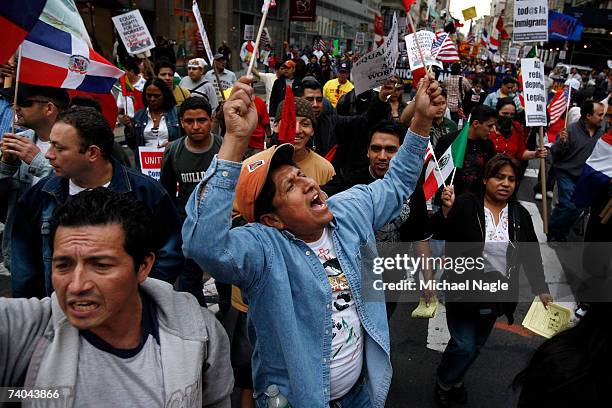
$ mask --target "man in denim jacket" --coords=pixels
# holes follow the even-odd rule
[[[271,394],[267,388],[275,384],[294,408],[320,408],[337,405],[355,407],[384,407],[392,375],[389,336],[383,293],[372,295],[378,301],[364,302],[363,293],[368,287],[362,279],[371,277],[361,271],[361,247],[375,244],[374,232],[398,216],[403,204],[412,193],[420,174],[432,119],[439,101],[440,87],[432,78],[424,79],[416,97],[416,115],[403,143],[384,178],[367,185],[358,185],[327,200],[317,184],[291,163],[292,147],[287,144],[272,148],[250,158],[243,167],[240,163],[257,120],[251,87],[236,82],[233,93],[223,107],[227,132],[218,155],[213,161],[203,180],[191,196],[187,206],[187,219],[183,227],[184,254],[195,260],[218,280],[239,286],[249,303],[248,327],[250,340],[254,348],[252,361],[255,395],[258,407],[264,407]],[[230,230],[230,218],[234,194],[241,213],[250,224]]]
[[[128,192],[147,206],[154,214],[154,233],[156,261],[150,276],[173,283],[181,270],[184,259],[181,252],[180,221],[171,199],[162,186],[153,179],[122,165],[110,157],[114,140],[113,134],[103,116],[92,108],[73,108],[61,113],[50,134],[50,147],[46,155],[55,173],[41,180],[21,197],[16,210],[12,244],[12,292],[14,297],[46,297],[54,291],[51,282],[51,263],[50,220],[55,208],[69,197],[81,191],[102,186],[116,192]]]
[[[28,130],[15,134],[7,133],[1,136],[2,142],[0,148],[2,152],[2,159],[0,163],[0,194],[1,200],[6,200],[8,211],[2,243],[2,254],[4,258],[4,264],[10,271],[10,252],[15,213],[18,200],[25,191],[52,172],[52,167],[44,156],[49,146],[49,135],[59,113],[69,105],[69,95],[65,89],[22,84],[19,88],[15,109],[18,120],[17,125],[28,128]]]

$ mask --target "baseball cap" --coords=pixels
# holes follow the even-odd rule
[[[341,63],[338,67],[338,71],[342,71],[349,72],[349,64],[345,62],[343,63]]]
[[[295,62],[291,60],[288,60],[284,62],[283,65],[284,66],[288,68],[295,68],[296,64]]]
[[[188,61],[188,68],[204,68],[206,65],[205,60],[201,58],[195,58]]]
[[[216,53],[215,55],[214,53],[213,59],[216,60],[221,59],[225,59],[225,56],[224,55],[220,53]]]
[[[271,147],[246,159],[243,163],[241,171],[236,188],[236,204],[241,215],[249,222],[255,222],[255,203],[265,184],[270,168],[273,163],[277,165],[284,164],[292,164],[293,160],[294,146],[288,143]]]

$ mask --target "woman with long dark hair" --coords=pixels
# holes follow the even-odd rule
[[[321,67],[322,78],[319,82],[323,85],[328,81],[332,79],[333,74],[333,70],[332,68],[330,59],[328,54],[324,53],[320,58],[319,61],[320,69]]]
[[[442,194],[442,208],[432,219],[433,229],[439,237],[446,240],[445,257],[452,260],[467,259],[475,260],[472,269],[446,269],[444,278],[447,283],[466,284],[473,290],[475,282],[503,282],[508,288],[497,293],[469,290],[446,292],[446,317],[451,338],[445,350],[438,368],[435,395],[438,404],[444,408],[454,402],[467,402],[467,394],[463,379],[467,371],[478,356],[480,348],[485,344],[498,316],[506,315],[511,325],[518,295],[518,273],[522,265],[533,291],[546,306],[552,300],[545,281],[542,260],[536,236],[529,212],[513,198],[520,166],[513,158],[498,154],[486,164],[483,182],[485,187],[484,195],[465,194],[455,199],[452,186],[445,188]]]

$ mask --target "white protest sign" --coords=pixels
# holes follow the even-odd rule
[[[515,0],[514,5],[513,38],[513,42],[548,42],[548,9],[547,0]]]
[[[207,57],[211,66],[213,66],[213,55],[207,35],[199,8],[197,1],[193,0],[192,10],[201,36]]]
[[[165,148],[163,147],[159,148],[155,147],[139,146],[139,157],[141,168],[142,173],[151,177],[159,181],[161,170],[162,160]]]
[[[113,17],[112,18],[114,25],[118,32],[121,39],[129,54],[136,54],[145,52],[155,47],[154,41],[138,9],[133,11]]]
[[[245,25],[244,34],[244,41],[253,41],[254,39],[254,25]]]
[[[364,46],[365,44],[365,32],[356,32],[355,39],[355,45],[359,47]]]
[[[354,62],[351,72],[352,77],[355,88],[355,94],[358,95],[364,92],[384,84],[393,74],[399,53],[398,46],[398,26],[396,14],[394,12],[392,27],[383,44],[378,48],[366,54]]]
[[[410,67],[412,71],[424,67],[418,49],[420,47],[425,63],[425,65],[430,66],[434,65],[442,68],[442,64],[432,56],[431,49],[435,36],[433,32],[421,30],[417,32],[418,38],[418,47],[415,35],[414,33],[405,36],[405,39]]]
[[[544,64],[537,58],[523,58],[521,61],[521,70],[522,74],[525,109],[526,125],[530,127],[535,126],[547,126],[546,99],[546,93],[544,83]]]
[[[507,62],[514,64],[518,61],[519,49],[520,48],[511,47],[508,51]]]

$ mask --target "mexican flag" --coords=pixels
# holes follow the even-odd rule
[[[434,157],[430,159],[427,166],[423,188],[426,200],[430,200],[435,194],[438,189],[443,185],[445,180],[450,176],[455,167],[461,168],[463,165],[469,131],[469,118],[462,130],[442,156],[436,161]],[[437,167],[438,163],[439,169]]]

